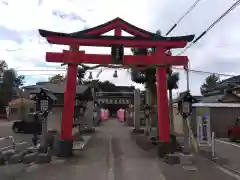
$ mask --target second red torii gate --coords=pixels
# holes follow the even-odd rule
[[[79,51],[79,46],[96,46],[111,47],[116,46],[123,47],[146,48],[156,48],[156,51],[147,56],[133,56],[115,57],[115,59],[119,58],[121,60],[120,64],[127,66],[157,66],[156,77],[157,85],[158,125],[160,142],[170,142],[170,123],[169,118],[166,76],[166,66],[186,66],[188,62],[188,58],[185,56],[170,56],[165,53],[167,49],[176,48],[184,48],[188,42],[192,41],[194,37],[193,35],[177,37],[167,37],[157,36],[153,33],[144,30],[130,24],[120,18],[117,18],[102,25],[82,31],[69,34],[53,32],[42,30],[38,30],[43,37],[46,37],[48,42],[50,43],[70,46],[70,50],[59,53],[48,52],[46,55],[46,61],[51,62],[55,62],[68,64],[66,90],[65,88],[64,101],[64,108],[62,116],[61,141],[60,146],[61,151],[60,156],[67,156],[71,154],[72,144],[72,128],[74,108],[74,104],[76,89],[76,85],[77,65],[81,63],[89,63],[106,65],[115,63],[114,57],[110,55],[94,54],[87,54],[83,51]],[[120,35],[123,30],[135,36],[136,37],[126,37]],[[113,36],[106,36],[101,34],[103,34],[114,29],[115,35]]]

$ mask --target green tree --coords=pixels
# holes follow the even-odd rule
[[[85,84],[89,81],[84,80],[84,79],[87,69],[86,69],[82,67],[78,67],[77,74],[77,84]],[[49,82],[53,83],[57,83],[62,82],[66,80],[66,76],[59,74],[57,74],[49,78]]]
[[[23,85],[25,77],[25,76],[22,75],[18,76],[17,75],[14,69],[9,69],[4,71],[3,81],[2,85],[0,89],[0,104],[1,108],[2,108],[8,104],[8,102],[12,100],[14,93],[17,93],[19,87]]]
[[[156,83],[156,75],[155,77],[156,72],[156,68],[148,68],[141,71],[140,71],[133,67],[131,70],[131,80],[137,83],[145,84],[145,88],[148,89],[151,95],[151,104],[157,105],[157,95],[155,81]],[[179,74],[180,73],[174,72],[173,72],[171,67],[168,67],[167,70],[167,84],[169,92],[170,112],[171,127],[171,131],[173,131],[174,124],[173,123],[173,118],[172,99],[172,90],[178,88]],[[138,48],[138,49],[135,48],[131,50],[134,55],[141,55],[146,56],[151,51],[155,52],[155,48],[147,49],[142,48]],[[156,33],[157,36],[160,36],[162,32],[158,31]]]
[[[7,64],[4,60],[0,60],[0,71],[2,72],[8,69],[8,65]]]
[[[179,73],[177,72],[173,72],[171,66],[169,69],[168,67],[167,76],[167,82],[169,97],[169,112],[171,124],[171,131],[173,134],[174,130],[174,121],[173,108],[172,103],[173,99],[172,94],[172,90],[177,89],[178,89],[178,83],[180,79],[179,77]]]
[[[77,83],[80,84],[84,84],[85,83],[84,78],[86,74],[87,69],[82,67],[78,67],[77,78]]]
[[[16,76],[15,82],[14,80],[16,86],[19,87],[23,85],[25,80],[25,76],[23,75],[20,75]]]
[[[93,88],[95,88],[96,91],[111,92],[115,92],[117,91],[116,86],[116,85],[108,81],[104,81],[102,82],[98,80],[92,80],[88,81],[85,81],[84,84],[89,86]]]
[[[206,76],[205,82],[201,85],[200,90],[201,94],[205,94],[203,93],[206,92],[206,91],[211,89],[215,87],[217,84],[218,83],[220,82],[220,78],[219,76],[215,74],[213,74],[209,75],[207,78]]]
[[[52,83],[56,83],[63,82],[65,80],[65,76],[60,74],[55,74],[57,75],[53,75],[53,76],[49,78],[49,82]]]

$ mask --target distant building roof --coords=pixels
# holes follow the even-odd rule
[[[221,99],[226,95],[222,94],[217,94],[219,95],[215,95],[204,97],[201,98],[201,103],[216,103],[221,101]]]
[[[25,104],[34,104],[35,102],[35,101],[28,99],[23,98],[20,98],[13,100],[8,103],[10,106],[13,105],[18,104],[22,104],[20,103]]]
[[[215,107],[219,108],[223,107],[234,108],[240,108],[240,103],[205,103],[199,102],[201,103],[195,103],[194,102],[193,107]]]
[[[240,86],[240,75],[236,76],[234,76],[230,78],[224,80],[217,84],[230,84],[228,83],[239,84]]]
[[[240,98],[239,96],[235,94],[230,91],[226,91],[225,93],[221,94],[214,94],[216,95],[202,97],[200,102],[203,103],[221,103],[219,102],[224,103],[236,103],[240,102]]]
[[[201,101],[203,97],[204,96],[193,96],[193,99],[194,97],[197,101]]]
[[[239,86],[240,84],[240,75],[236,76],[235,76],[224,80],[218,83],[217,84],[214,88],[209,89],[204,92],[205,93],[211,92],[222,89],[230,89],[236,86]]]
[[[52,92],[53,93],[60,93],[58,94],[64,93],[65,89],[65,83],[61,84],[44,83],[42,83],[40,84],[32,85],[23,87],[24,89],[28,89],[31,93],[36,93],[40,92],[40,89],[43,88],[47,89],[47,90]],[[83,85],[77,85],[76,88],[76,94],[82,94],[90,87]]]

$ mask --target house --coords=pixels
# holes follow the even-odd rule
[[[200,102],[200,103],[193,104],[193,112],[190,119],[191,123],[191,127],[195,135],[197,135],[197,130],[202,120],[207,115],[209,118],[209,123],[211,132],[215,132],[215,136],[218,138],[227,138],[228,136],[228,129],[235,124],[236,120],[240,115],[240,103],[225,103],[221,102],[209,103],[204,103]]]
[[[225,91],[233,89],[240,86],[240,75],[236,76],[235,76],[224,80],[218,83],[217,84],[214,88],[209,89],[203,92],[203,96],[208,96],[218,94],[224,94],[225,92]]]
[[[210,121],[210,128],[212,132],[215,132],[216,137],[221,137],[225,138],[228,136],[227,132],[229,127],[235,123],[237,117],[240,116],[240,76],[235,76],[224,80],[217,84],[215,87],[204,92],[200,102],[193,104],[193,109],[191,119],[191,126],[194,133],[196,136],[198,125],[197,118],[202,118],[204,113],[203,112],[207,113],[209,117]]]
[[[40,90],[43,89],[45,90],[47,97],[48,95],[53,102],[51,102],[52,106],[51,113],[49,114],[47,124],[48,130],[57,130],[59,133],[61,129],[61,124],[62,114],[64,103],[64,95],[66,83],[65,82],[61,82],[57,83],[56,82],[52,83],[48,82],[38,82],[40,83],[36,83],[36,85],[32,85],[23,87],[24,93],[26,98],[33,99],[36,95],[36,94],[40,93]],[[92,95],[91,89],[89,86],[83,85],[76,85],[76,100],[85,101],[92,100],[93,96]]]
[[[54,100],[53,105],[55,107],[62,107],[64,103],[64,98],[65,84],[66,86],[65,82],[57,84],[55,83],[44,82],[40,82],[35,85],[32,85],[23,87],[25,93],[28,93],[30,99],[34,98],[35,95],[40,92],[40,89],[46,89],[49,97]],[[88,100],[92,98],[92,95],[91,88],[85,85],[77,85],[76,88],[76,98],[83,100]]]
[[[35,106],[35,101],[28,99],[22,98],[18,98],[14,100],[13,100],[8,103],[9,109],[9,113],[8,120],[24,120],[28,119],[28,115],[29,113],[33,113],[35,110],[36,104]]]

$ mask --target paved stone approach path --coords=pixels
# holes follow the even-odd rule
[[[55,160],[49,164],[41,165],[33,165],[22,171],[16,176],[1,178],[1,180],[46,180],[67,180],[65,179],[77,180],[81,179],[88,180],[136,180],[176,180],[180,179],[191,180],[198,180],[203,179],[208,180],[212,179],[225,180],[231,180],[236,179],[223,172],[206,161],[200,161],[199,166],[197,171],[191,172],[182,169],[180,165],[171,166],[158,159],[153,148],[143,150],[136,141],[136,137],[131,134],[132,129],[114,119],[110,119],[110,120],[101,124],[101,126],[96,128],[96,132],[90,140],[83,151],[76,153],[75,157],[63,160]]]

